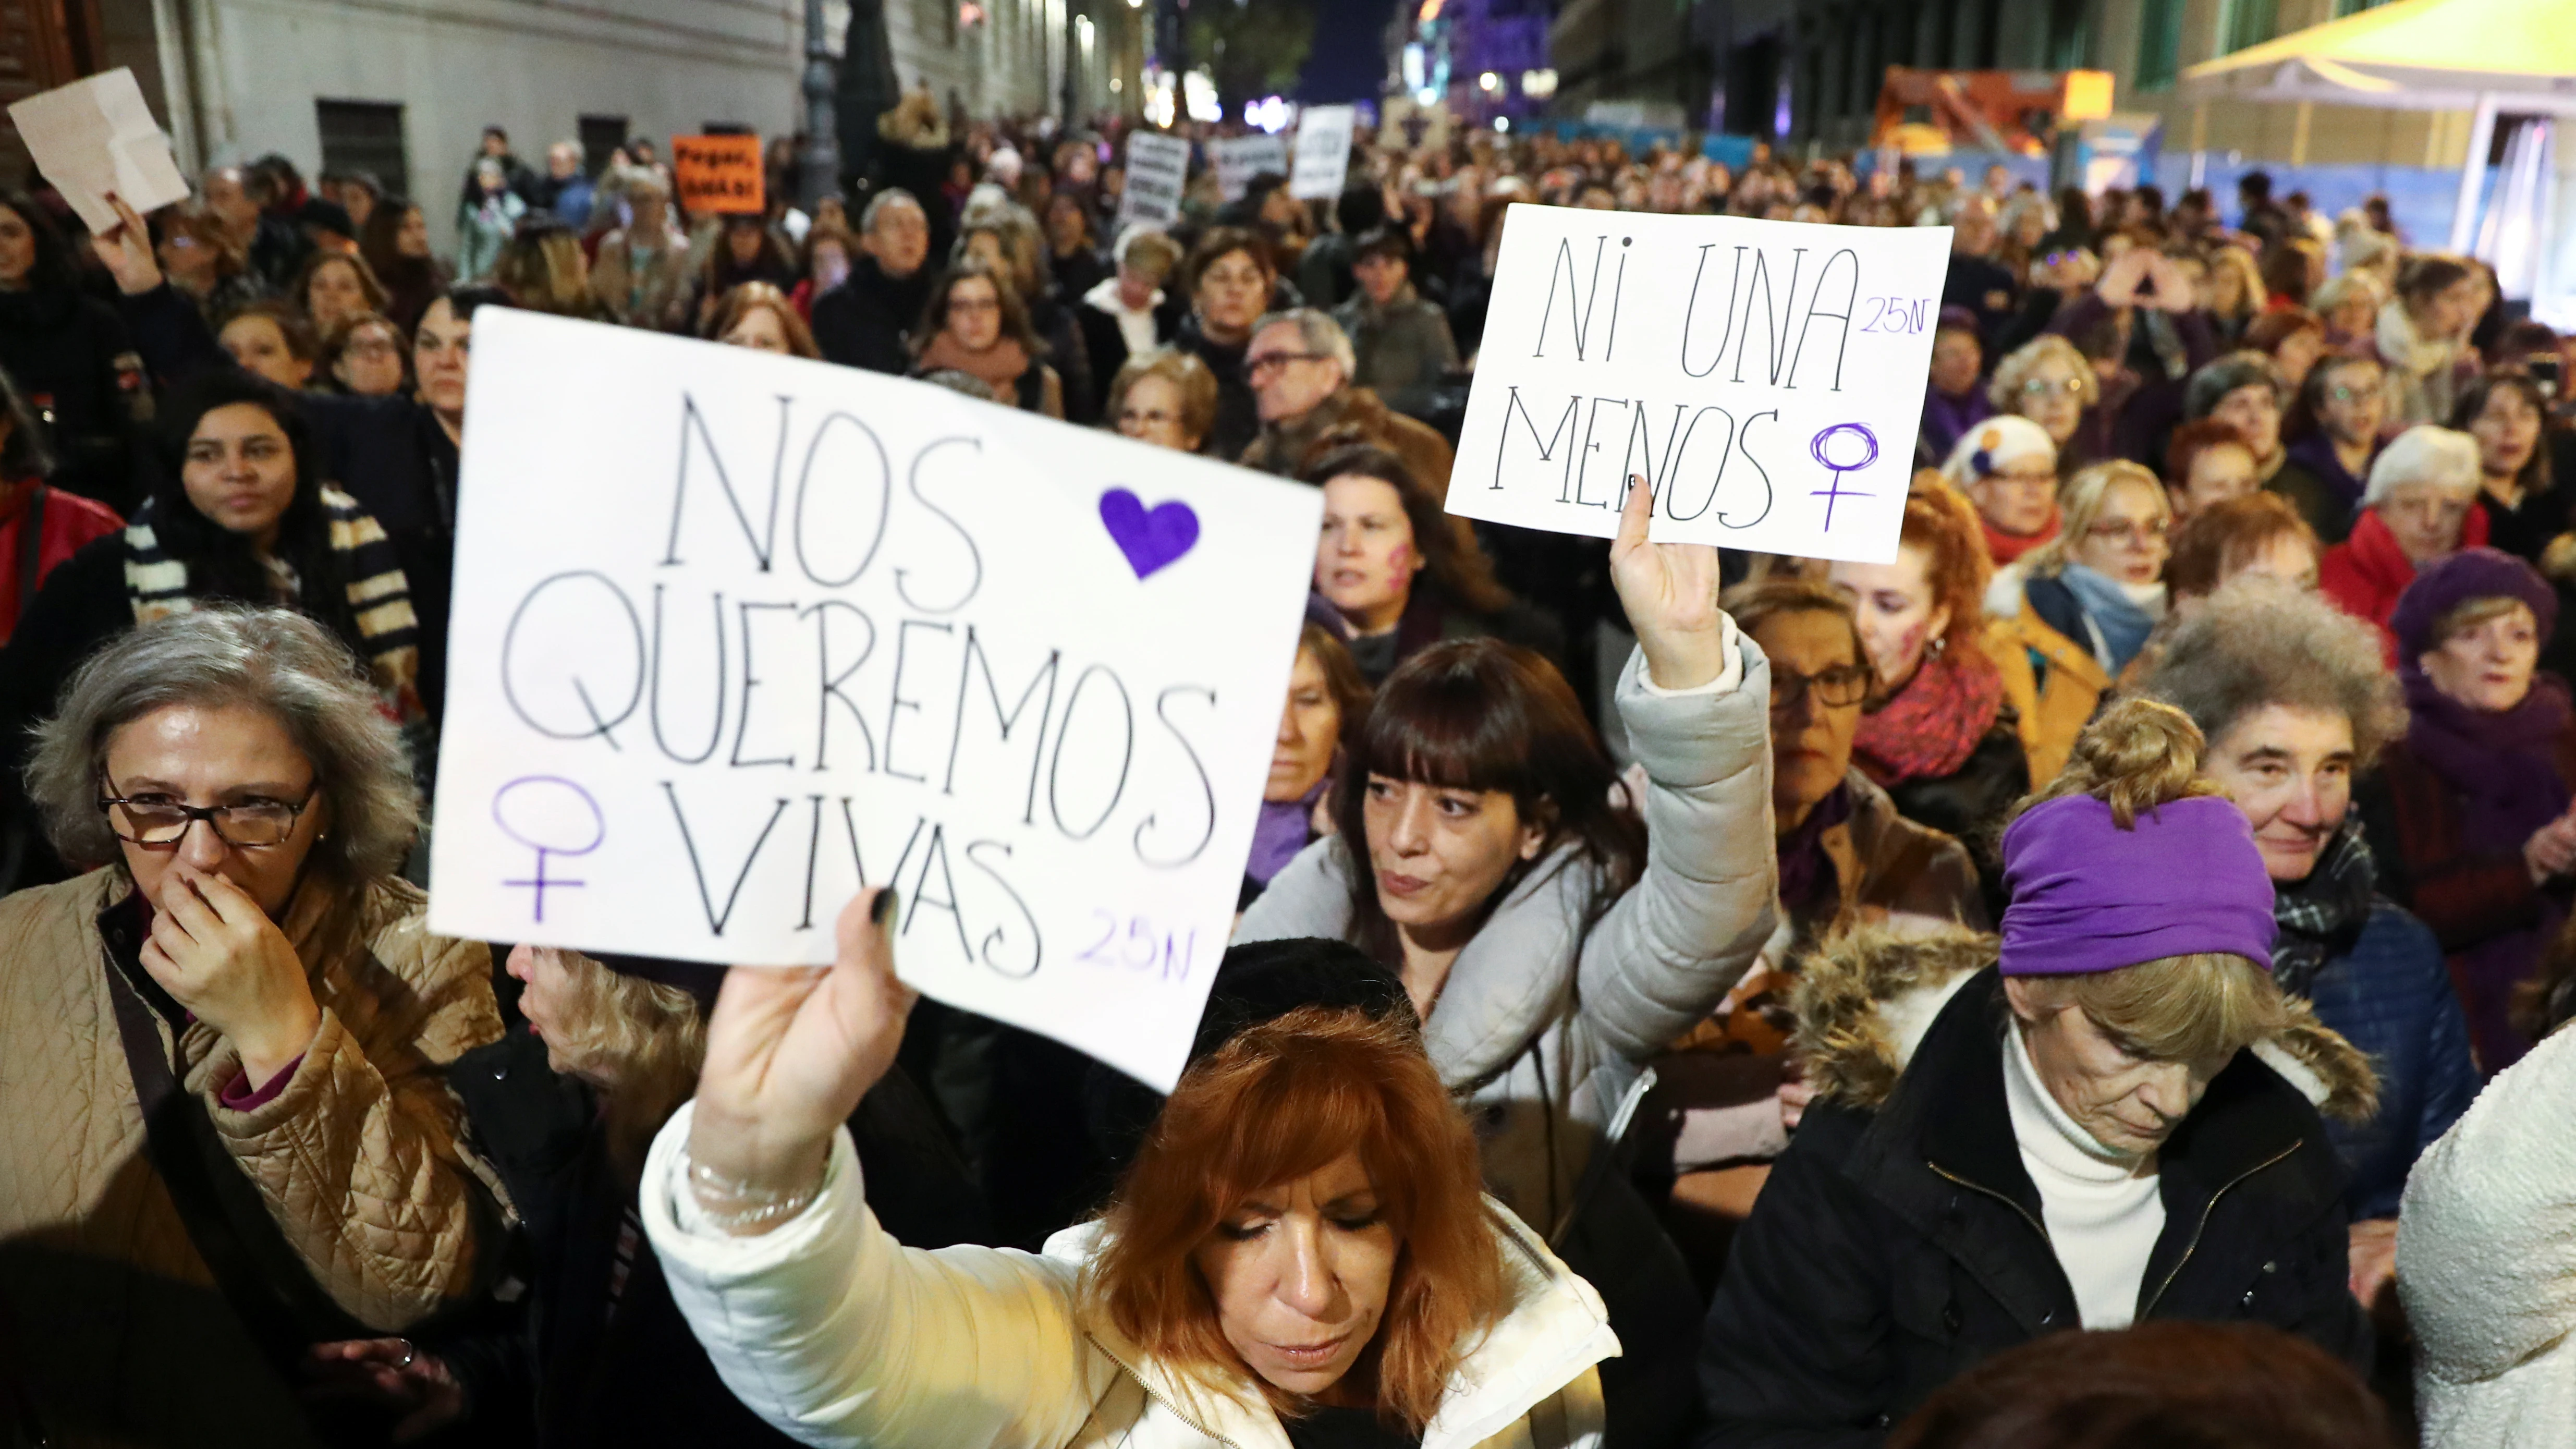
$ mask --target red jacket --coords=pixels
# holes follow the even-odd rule
[[[2347,612],[2371,622],[2379,631],[2389,664],[2397,666],[2397,644],[2387,625],[2402,594],[2415,577],[2415,568],[2375,509],[2360,510],[2349,539],[2328,549],[2319,562],[2319,582],[2322,593]],[[2488,542],[2489,521],[2483,507],[2472,507],[2464,524],[2460,548],[2483,546]]]
[[[124,527],[123,519],[103,504],[59,489],[47,488],[36,558],[37,583],[87,543]],[[24,550],[23,535],[28,502],[34,491],[30,480],[0,484],[0,645],[9,641],[19,617],[22,596],[31,597],[33,590],[23,586],[20,573]]]

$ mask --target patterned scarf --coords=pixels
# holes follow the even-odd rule
[[[1005,404],[1017,405],[1020,378],[1030,369],[1030,352],[1017,340],[1006,336],[980,352],[969,351],[943,329],[923,349],[918,366],[923,374],[951,369],[965,372],[997,391]]]
[[[1909,780],[1946,778],[1960,769],[1995,723],[2004,697],[2001,675],[1982,654],[1963,650],[1927,656],[1904,688],[1860,722],[1854,745],[1854,763],[1874,782],[1886,788]]]
[[[327,520],[330,546],[343,560],[347,600],[362,638],[369,671],[388,715],[401,725],[419,760],[431,722],[419,692],[418,621],[409,597],[407,579],[383,528],[356,500],[335,486],[324,484],[319,495]],[[198,600],[190,593],[187,564],[164,550],[153,527],[149,501],[126,529],[126,582],[137,625],[194,611]],[[270,560],[272,579],[282,604],[296,604],[303,585],[290,571]]]
[[[2283,991],[2295,997],[2309,997],[2315,978],[2329,958],[2349,950],[2369,916],[2375,888],[2376,865],[2357,818],[2352,818],[2330,839],[2307,878],[2292,884],[2275,883],[2275,920],[2279,930],[2273,952],[2274,977]]]

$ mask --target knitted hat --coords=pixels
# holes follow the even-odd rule
[[[2431,484],[2465,499],[2473,499],[2480,489],[2480,458],[2477,442],[2466,433],[2427,424],[2408,428],[2386,446],[2371,466],[2361,506],[2370,507],[2382,502],[2395,487],[2416,483]]]
[[[2526,561],[2494,548],[2481,546],[2462,550],[2420,568],[2399,599],[2388,624],[2398,643],[2401,660],[2409,664],[2438,645],[2433,633],[2438,620],[2465,602],[2488,598],[2519,599],[2531,609],[2542,640],[2553,632],[2559,607],[2555,591]]]
[[[2057,448],[2045,429],[2029,418],[2007,413],[1987,418],[1967,430],[1941,469],[1943,476],[1961,488],[2025,460],[2036,458],[2054,469],[2057,459]]]
[[[2269,971],[2276,933],[2273,887],[2243,812],[2221,796],[2179,799],[2138,815],[2132,829],[2118,828],[2108,804],[2088,794],[2047,800],[2025,812],[2003,833],[2002,848],[2008,898],[2001,931],[2000,971],[2007,976],[2103,972],[2186,954],[2212,952],[2239,955]]]

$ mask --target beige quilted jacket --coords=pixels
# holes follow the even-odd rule
[[[299,1415],[225,1306],[146,1154],[144,1128],[114,1015],[98,915],[128,888],[120,871],[107,870],[0,899],[0,1302],[19,1362],[56,1435],[79,1444],[303,1443]],[[234,1050],[204,1023],[190,1024],[176,1039],[182,1081],[205,1102],[218,1133],[319,1285],[358,1321],[390,1334],[417,1322],[474,1284],[476,1222],[493,1222],[493,1198],[459,1146],[460,1111],[437,1070],[462,1052],[501,1035],[485,946],[428,935],[420,893],[396,882],[370,893],[355,959],[312,960],[313,910],[294,911],[286,932],[304,954],[322,1016],[318,1033],[282,1093],[247,1112],[222,1107],[217,1093],[239,1071]]]

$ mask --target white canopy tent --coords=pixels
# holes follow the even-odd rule
[[[2362,107],[2470,111],[2474,117],[2449,243],[2454,251],[2476,251],[2506,275],[2504,261],[2521,259],[2536,311],[2560,311],[2553,272],[2576,284],[2576,264],[2556,267],[2552,253],[2576,228],[2558,226],[2554,122],[2576,115],[2576,0],[2398,0],[2389,4],[2299,31],[2191,68],[2183,76],[2183,92],[2191,98],[2313,102]],[[2483,186],[2499,114],[2545,118],[2510,141],[2497,202],[2483,228],[2479,224]]]

